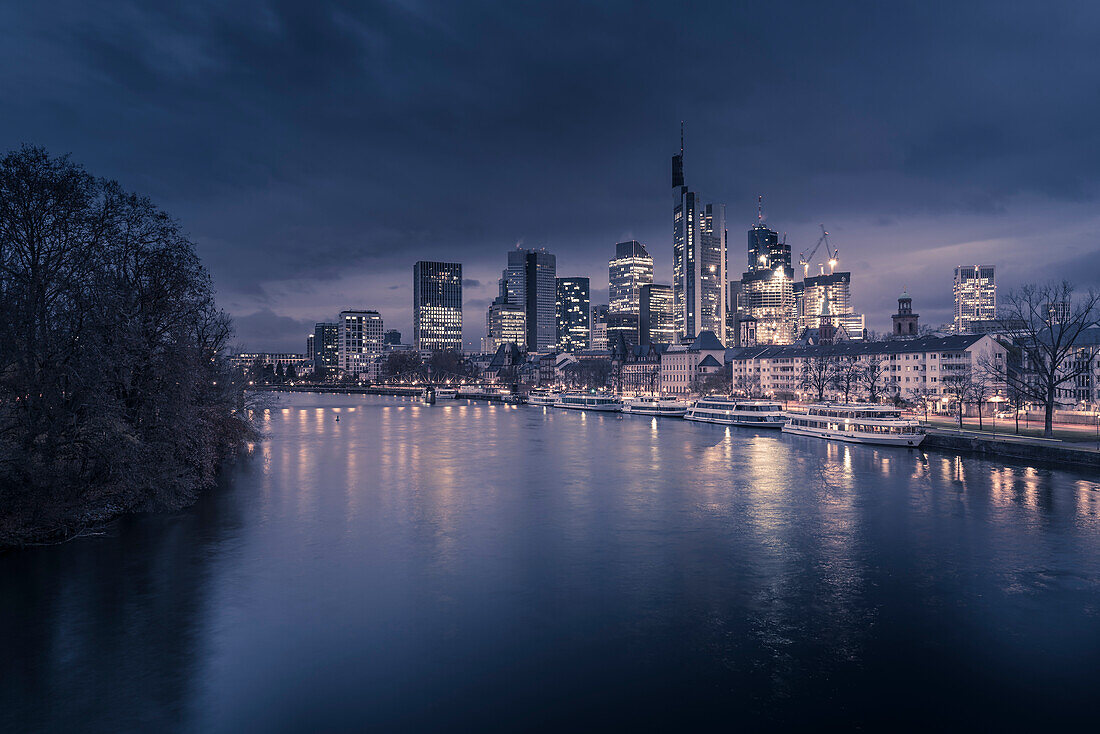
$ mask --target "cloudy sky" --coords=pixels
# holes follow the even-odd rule
[[[303,350],[306,331],[345,308],[377,308],[388,326],[410,333],[412,263],[419,259],[457,260],[465,264],[465,340],[476,346],[509,247],[545,247],[557,254],[558,274],[591,276],[595,298],[606,297],[607,261],[617,240],[640,239],[654,255],[659,282],[672,275],[670,157],[678,149],[680,120],[686,121],[688,184],[727,207],[731,270],[744,267],[745,235],[763,193],[768,225],[787,235],[795,253],[812,245],[823,222],[846,270],[852,271],[854,303],[874,330],[887,328],[900,290],[907,286],[925,323],[949,321],[952,268],[959,263],[995,263],[1002,289],[1028,280],[1068,277],[1081,286],[1100,285],[1100,3],[936,2],[567,3],[230,1],[179,3],[0,3],[0,140],[6,150],[27,142],[70,154],[90,170],[149,196],[183,223],[216,279],[220,303],[236,320],[239,345],[255,350]]]

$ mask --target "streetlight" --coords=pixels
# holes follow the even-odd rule
[[[988,402],[995,403],[995,409],[993,415],[993,436],[995,439],[996,433],[996,421],[1000,403],[1006,402],[1006,398],[1002,396],[999,393],[989,399]],[[979,411],[980,409],[980,403],[979,405]]]

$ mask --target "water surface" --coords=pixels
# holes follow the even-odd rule
[[[194,508],[173,515],[132,518],[115,524],[104,536],[0,556],[0,731],[292,731],[617,728],[665,729],[853,724],[870,727],[960,724],[1043,726],[1089,722],[1100,657],[1100,481],[1087,474],[904,449],[857,446],[679,421],[458,402],[428,406],[390,397],[296,395],[281,397],[263,417],[268,437]]]

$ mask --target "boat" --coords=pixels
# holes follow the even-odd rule
[[[558,393],[542,389],[534,389],[527,395],[527,404],[535,406],[554,406],[560,397]]]
[[[725,397],[708,397],[695,401],[685,416],[686,420],[759,428],[781,428],[788,418],[781,403],[773,401],[748,401]]]
[[[458,397],[458,393],[457,389],[451,388],[435,388],[436,399],[455,399]]]
[[[689,403],[672,397],[641,396],[623,400],[622,412],[626,413],[652,416],[669,417],[684,417],[689,407]]]
[[[554,405],[561,408],[607,412],[621,412],[623,406],[621,400],[616,395],[585,393],[565,393],[560,395]]]
[[[806,413],[790,413],[782,431],[792,434],[839,440],[848,442],[891,446],[918,447],[925,438],[925,431],[916,420],[902,418],[900,409],[878,405],[848,404],[816,404],[808,406]]]

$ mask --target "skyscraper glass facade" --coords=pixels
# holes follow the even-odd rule
[[[609,261],[609,308],[611,312],[632,313],[639,313],[640,303],[640,288],[653,282],[653,260],[644,246],[638,242],[633,240],[616,244],[616,256]]]
[[[450,349],[462,351],[462,265],[458,263],[420,261],[414,264],[413,285],[413,322],[414,344],[418,350]]]
[[[556,313],[558,338],[557,347],[559,351],[572,353],[590,348],[590,280],[585,277],[557,278]]]
[[[953,288],[954,300],[954,327],[956,332],[964,333],[970,331],[970,321],[992,320],[996,318],[996,285],[993,265],[974,265],[955,267]]]

